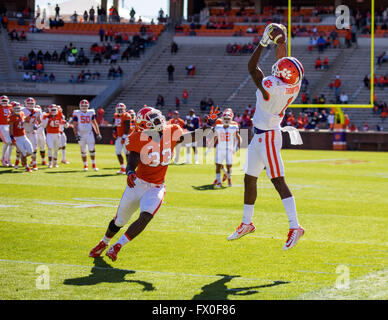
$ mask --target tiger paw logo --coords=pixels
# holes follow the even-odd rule
[[[268,80],[267,79],[264,83],[264,85],[268,88],[270,88],[272,85],[272,81]]]
[[[281,75],[284,79],[290,79],[291,75],[291,71],[286,68],[284,68],[284,69],[280,71]]]

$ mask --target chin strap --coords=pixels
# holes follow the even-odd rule
[[[284,126],[286,127],[282,127],[281,130],[283,132],[288,132],[290,139],[291,144],[294,145],[299,145],[303,144],[303,143],[299,130],[291,126]]]

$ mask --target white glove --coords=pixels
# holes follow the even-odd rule
[[[272,24],[267,25],[267,26],[264,31],[263,35],[260,41],[260,43],[263,47],[267,47],[270,44],[274,42],[270,39],[269,35],[272,31],[273,30],[273,26],[274,24],[270,23]]]
[[[290,137],[290,143],[293,145],[299,145],[303,144],[303,143],[299,130],[291,126],[286,126],[281,128],[281,131],[285,132],[289,132],[288,133]]]

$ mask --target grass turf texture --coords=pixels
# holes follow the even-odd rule
[[[88,253],[102,237],[110,220],[115,214],[118,203],[126,184],[126,177],[115,175],[118,168],[113,146],[97,145],[97,161],[100,171],[83,172],[78,145],[69,144],[66,151],[70,165],[61,164],[56,170],[39,167],[39,172],[28,173],[0,167],[0,299],[338,299],[387,299],[388,207],[387,193],[388,175],[386,168],[387,153],[283,150],[282,154],[286,169],[286,179],[295,197],[301,225],[306,229],[306,234],[294,249],[282,251],[288,230],[288,220],[278,195],[263,172],[258,181],[258,196],[254,217],[257,231],[236,241],[229,242],[225,239],[242,221],[243,173],[239,165],[234,166],[233,187],[214,190],[210,186],[215,176],[214,164],[208,154],[208,165],[171,165],[167,174],[167,192],[163,205],[145,231],[121,250],[117,261],[113,263],[104,256],[98,259],[89,258]],[[36,284],[40,273],[36,270],[41,264],[49,267],[49,290],[37,289]],[[336,289],[335,284],[347,274],[335,273],[344,266],[348,268],[350,280],[349,288]],[[113,239],[112,245],[127,227]],[[137,218],[138,212],[130,220]],[[244,160],[245,149],[241,155]]]

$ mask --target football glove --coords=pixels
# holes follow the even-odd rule
[[[101,141],[102,139],[102,138],[101,134],[99,134],[96,136],[97,140],[97,141]]]
[[[211,126],[215,123],[218,117],[219,112],[218,107],[217,105],[214,110],[214,106],[212,106],[209,114],[207,117],[207,123]]]
[[[78,133],[75,137],[76,142],[79,142],[81,138],[79,134]]]
[[[269,44],[273,43],[269,36],[273,29],[273,25],[272,23],[268,25],[267,25],[265,29],[262,37],[260,41],[260,43],[263,47],[267,47]]]
[[[134,181],[135,181],[137,177],[134,171],[128,171],[127,174],[127,185],[131,188],[133,188],[135,185]]]

